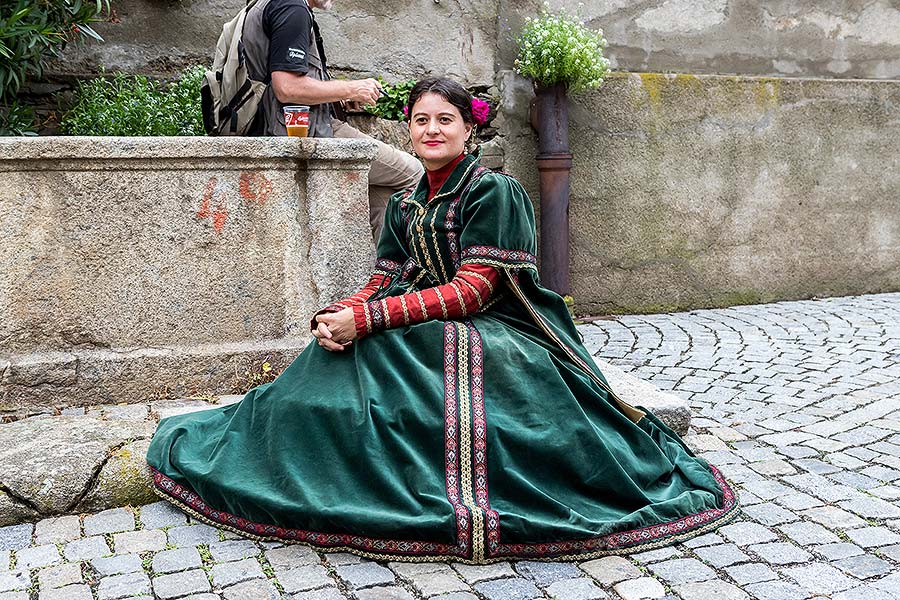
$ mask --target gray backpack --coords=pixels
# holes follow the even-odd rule
[[[224,25],[216,47],[215,56],[211,70],[206,71],[201,87],[201,104],[204,126],[208,135],[213,136],[223,135],[230,136],[247,135],[253,123],[260,101],[268,86],[267,82],[252,80],[249,75],[244,45],[242,39],[245,19],[248,11],[256,4],[258,0],[249,0],[246,6],[230,21]]]

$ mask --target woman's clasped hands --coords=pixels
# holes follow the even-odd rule
[[[315,316],[317,327],[312,330],[312,335],[316,338],[319,345],[328,351],[342,351],[357,337],[354,316],[352,309],[346,308],[334,313],[326,313]]]

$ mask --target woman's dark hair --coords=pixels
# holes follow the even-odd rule
[[[465,123],[474,124],[472,108],[472,96],[462,85],[450,79],[443,77],[428,77],[417,82],[410,92],[407,104],[407,121],[411,118],[413,108],[415,104],[422,95],[428,93],[435,93],[458,109]]]

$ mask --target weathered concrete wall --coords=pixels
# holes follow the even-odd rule
[[[615,69],[626,71],[669,71],[708,74],[722,73],[731,74],[890,79],[900,77],[900,5],[890,0],[859,1],[775,0],[615,0],[583,3],[579,0],[554,0],[551,5],[579,13],[592,25],[603,29],[610,44],[606,53]],[[509,69],[515,56],[514,37],[525,17],[535,14],[542,4],[542,0],[500,0],[501,30],[511,32],[499,37],[499,69]]]
[[[351,292],[366,279],[374,253],[368,226],[367,167],[375,151],[371,142],[342,140],[174,138],[48,138],[0,139],[0,330],[0,412],[45,402],[136,401],[158,396],[227,389],[248,363],[260,364],[267,356],[277,368],[306,344],[310,314],[333,299]]]
[[[571,196],[573,292],[579,313],[650,312],[813,296],[844,295],[900,289],[900,83],[891,82],[644,74],[621,74],[610,79],[599,91],[574,98],[570,106],[573,166]],[[507,170],[522,180],[537,203],[534,134],[525,123],[531,92],[528,83],[508,73],[503,86]]]
[[[890,79],[900,77],[900,5],[890,0],[853,1],[715,0],[612,0],[586,3],[579,9],[579,0],[553,0],[550,5],[577,11],[593,25],[603,28],[610,43],[607,53],[617,70]],[[495,69],[510,69],[515,55],[514,40],[525,17],[536,13],[542,0],[412,0],[338,0],[330,13],[319,11],[331,63],[336,71],[385,74],[388,79],[447,72],[471,85],[492,85]],[[185,0],[179,3],[156,0],[117,0],[111,21],[96,26],[107,42],[69,50],[50,72],[53,78],[97,72],[101,64],[109,71],[119,70],[169,76],[187,65],[208,63],[223,23],[236,13],[245,0]]]
[[[316,11],[332,71],[384,76],[389,80],[423,75],[436,70],[447,73],[471,85],[489,86],[493,84],[496,41],[496,0],[476,0],[472,2],[421,0],[381,0],[377,2],[357,0],[338,0],[332,12]],[[110,22],[97,24],[96,29],[105,39],[105,43],[90,43],[81,48],[69,48],[51,70],[50,77],[57,78],[97,73],[102,65],[109,71],[121,70],[160,76],[171,76],[186,66],[211,62],[214,48],[223,26],[245,4],[245,0],[222,0],[171,2],[156,0],[116,0],[114,17]]]

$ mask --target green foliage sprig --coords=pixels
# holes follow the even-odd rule
[[[165,87],[143,76],[134,76],[117,73],[111,78],[98,78],[78,85],[74,107],[63,116],[61,128],[64,133],[76,135],[131,136],[178,136],[205,135],[201,114],[200,87],[204,69],[198,66],[185,71],[177,81]]]
[[[382,118],[397,121],[405,121],[405,117],[403,109],[409,99],[409,94],[416,82],[414,79],[399,82],[393,85],[388,84],[379,78],[385,93],[377,102],[374,106],[368,106],[364,108],[368,113],[373,114]]]
[[[549,3],[545,3],[539,16],[528,18],[518,39],[519,53],[515,63],[516,71],[541,86],[564,84],[573,92],[596,88],[600,86],[609,69],[609,61],[602,55],[607,43],[601,30],[592,30],[576,17],[561,10],[557,15],[550,12]]]
[[[78,42],[90,38],[103,40],[88,24],[97,21],[100,14],[109,11],[109,0],[0,0],[0,135],[20,135],[32,129],[33,118],[29,111],[22,109],[15,101],[16,96],[27,80],[41,76],[47,61],[56,56],[67,43]]]

